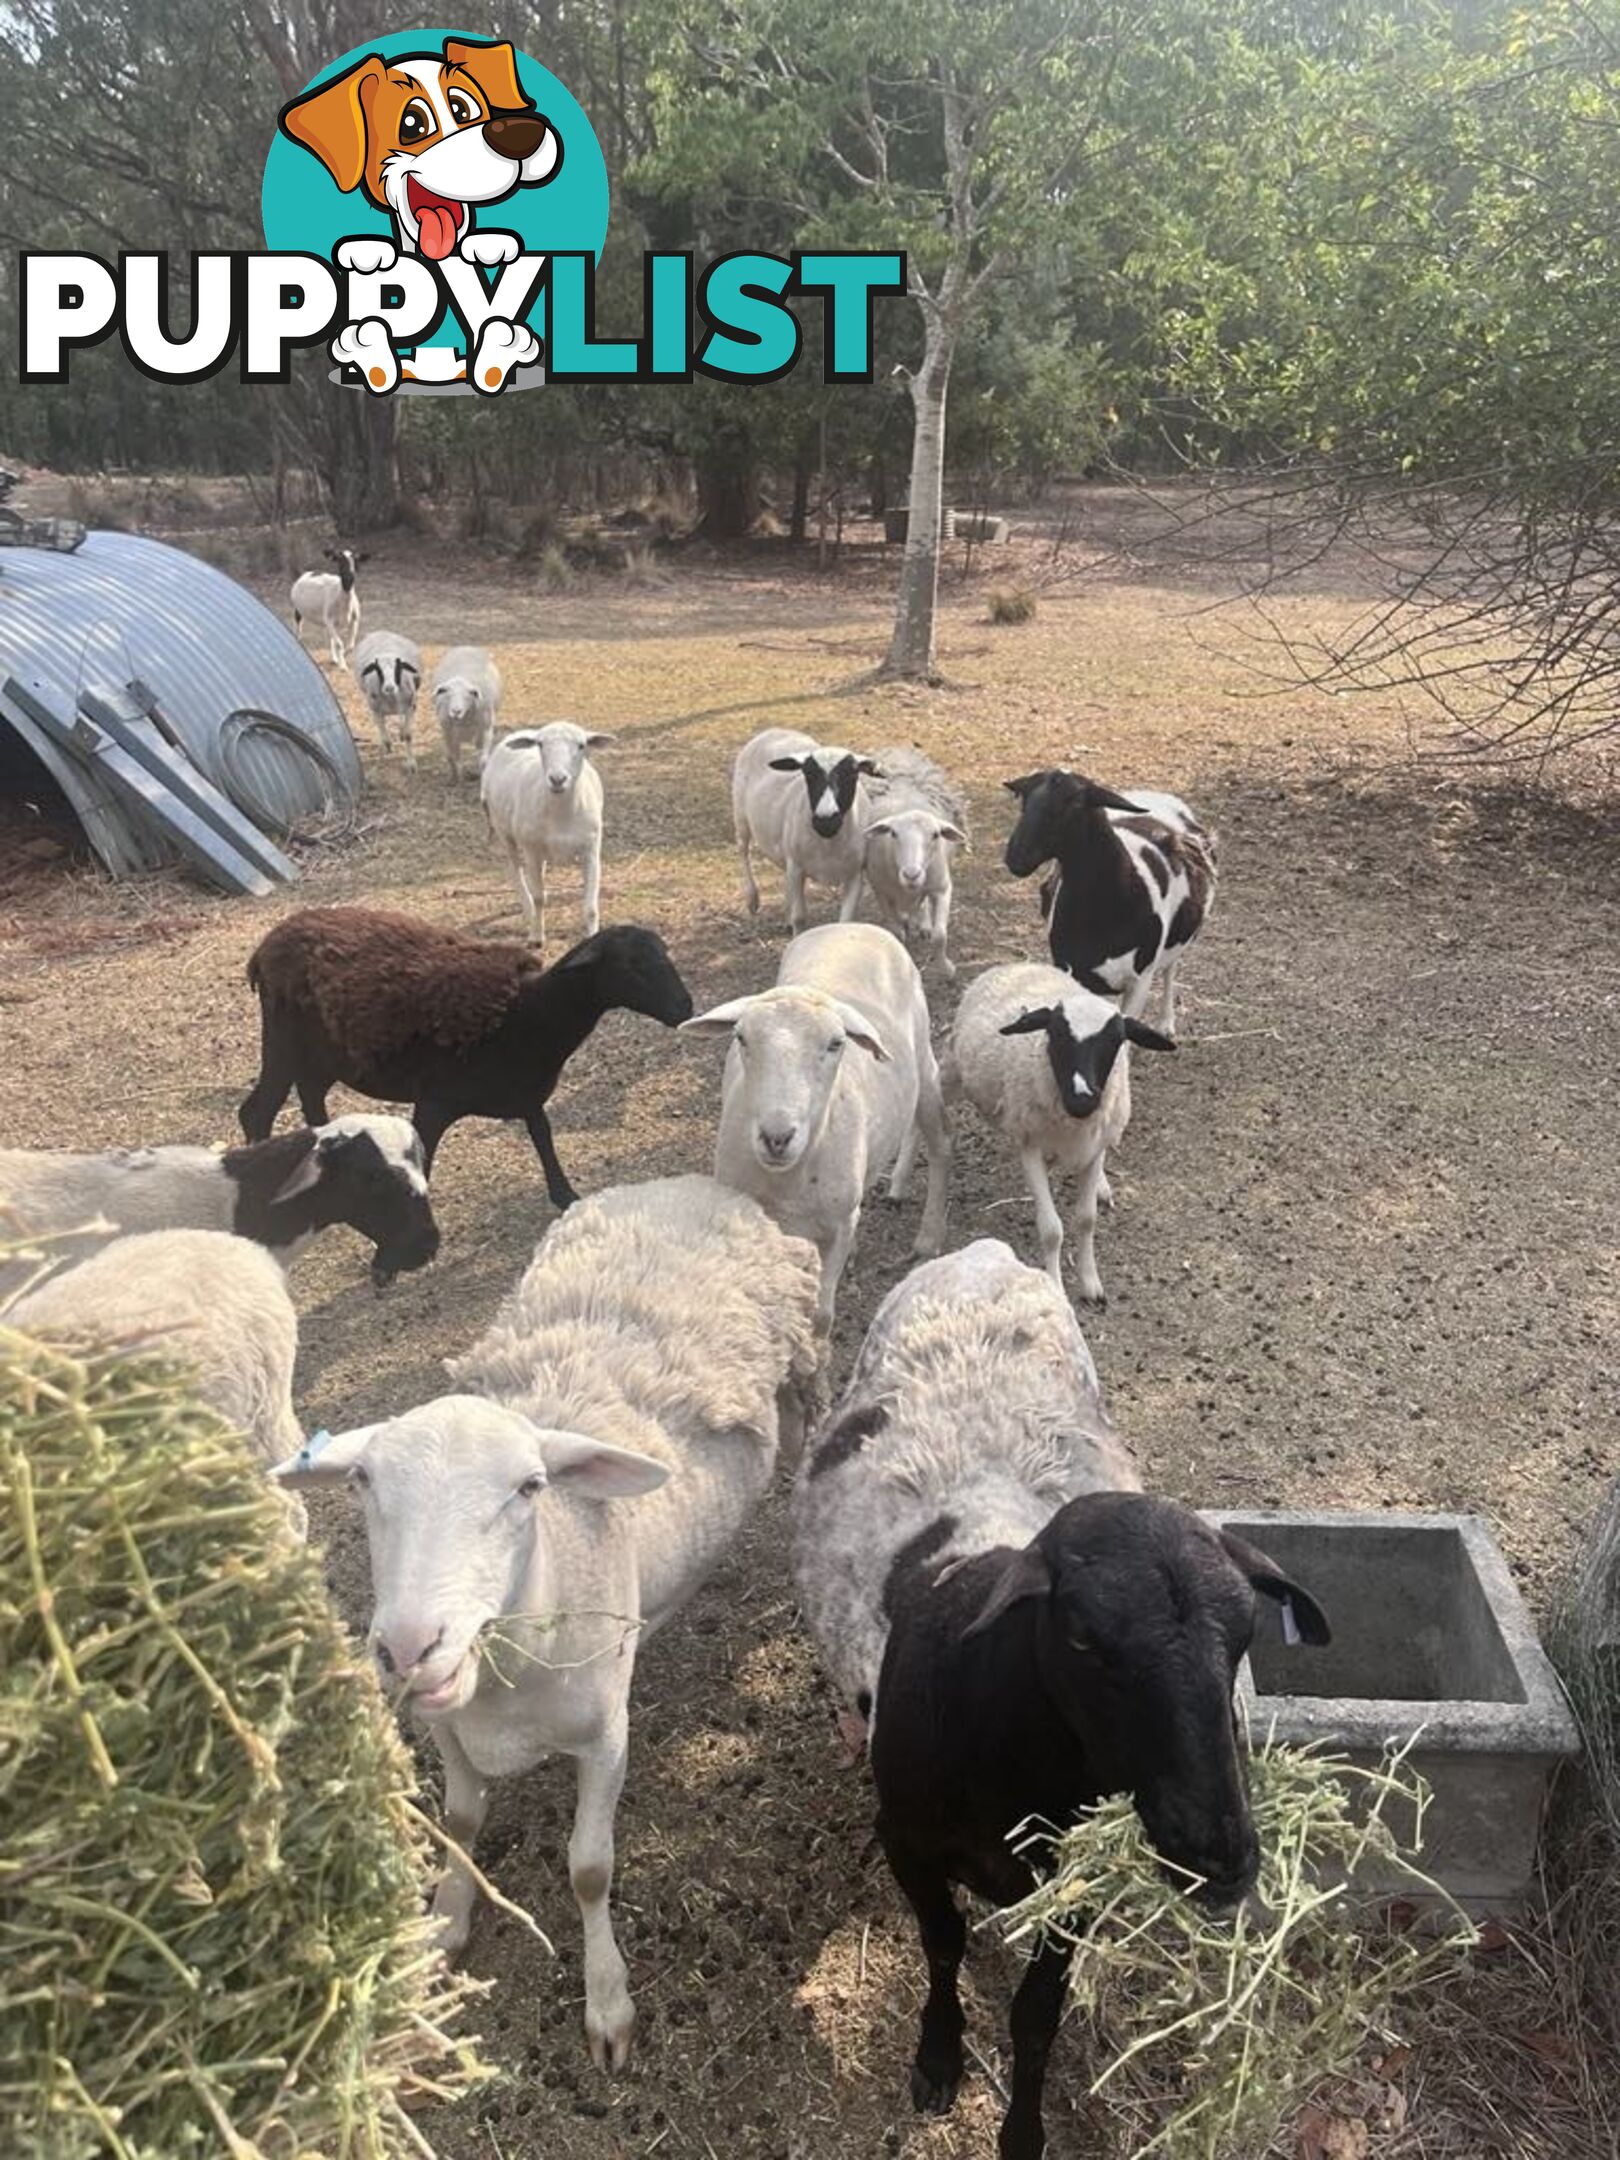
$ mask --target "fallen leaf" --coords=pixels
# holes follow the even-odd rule
[[[1497,1919],[1487,1919],[1477,1931],[1474,1947],[1479,1954],[1490,1955],[1500,1953],[1511,1946],[1511,1936]]]
[[[1545,2060],[1559,2064],[1571,2064],[1577,2059],[1577,2051],[1565,2035],[1555,2030],[1541,2029],[1521,2032],[1515,2035],[1521,2042]]]

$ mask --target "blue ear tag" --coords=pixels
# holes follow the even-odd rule
[[[1292,1599],[1285,1595],[1281,1602],[1280,1613],[1283,1638],[1286,1646],[1298,1646],[1302,1639],[1296,1616]]]
[[[294,1470],[306,1472],[312,1469],[318,1456],[330,1442],[333,1437],[328,1429],[322,1427],[310,1436],[294,1461]]]

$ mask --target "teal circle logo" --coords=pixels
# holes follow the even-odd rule
[[[417,257],[451,283],[475,265],[486,286],[498,291],[505,257],[579,253],[599,259],[609,223],[609,186],[605,161],[590,121],[568,89],[547,67],[510,44],[444,28],[398,32],[338,57],[284,107],[265,165],[261,202],[265,241],[270,250],[320,255],[340,269],[386,271],[389,261]],[[467,332],[452,306],[409,352],[400,387],[465,389]],[[538,335],[544,332],[545,298],[541,286],[516,322]],[[372,249],[339,250],[345,240],[382,243]],[[355,360],[337,341],[333,357]]]

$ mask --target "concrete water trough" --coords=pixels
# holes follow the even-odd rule
[[[1536,1850],[1549,1783],[1558,1763],[1578,1752],[1576,1725],[1499,1548],[1483,1520],[1470,1514],[1324,1513],[1210,1510],[1208,1519],[1257,1545],[1321,1602],[1333,1627],[1332,1644],[1320,1650],[1286,1642],[1278,1607],[1261,1598],[1252,1650],[1239,1686],[1256,1746],[1271,1732],[1282,1744],[1323,1746],[1363,1764],[1376,1764],[1390,1747],[1412,1744],[1411,1760],[1433,1790],[1418,1864],[1473,1913],[1507,1912],[1522,1902],[1533,1881]],[[1402,1879],[1367,1877],[1364,1888],[1405,1889]],[[1399,1835],[1408,1837],[1411,1823],[1390,1818]]]

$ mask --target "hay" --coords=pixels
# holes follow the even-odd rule
[[[1127,2120],[1132,2155],[1160,2154],[1171,2160],[1252,2160],[1314,2088],[1349,2067],[1368,2038],[1385,2030],[1397,2004],[1458,1965],[1475,1936],[1471,1922],[1405,1856],[1385,1816],[1396,1801],[1413,1808],[1420,1827],[1427,1794],[1421,1778],[1399,1759],[1371,1771],[1317,1752],[1266,1747],[1250,1763],[1251,1803],[1262,1855],[1257,1891],[1232,1921],[1215,1917],[1168,1877],[1128,1797],[1112,1798],[1067,1831],[1031,1830],[1021,1849],[1049,1853],[1052,1871],[1028,1898],[994,1917],[1011,1941],[1027,1944],[1047,1936],[1075,1944],[1070,1995],[1090,2024],[1103,2065],[1090,2087]],[[1439,1927],[1397,1928],[1379,1905],[1343,1895],[1356,1868],[1373,1856],[1408,1873],[1414,1889],[1441,1899]]]
[[[231,2160],[359,2160],[432,2150],[404,2112],[415,2103],[457,2097],[484,2075],[470,2040],[450,2036],[471,1985],[446,1973],[422,1910],[430,1848],[412,1802],[414,1774],[368,1668],[356,1658],[319,1575],[243,1443],[191,1398],[173,1369],[148,1356],[70,1357],[0,1322],[0,2152],[44,2160],[174,2160],[223,2154]]]

